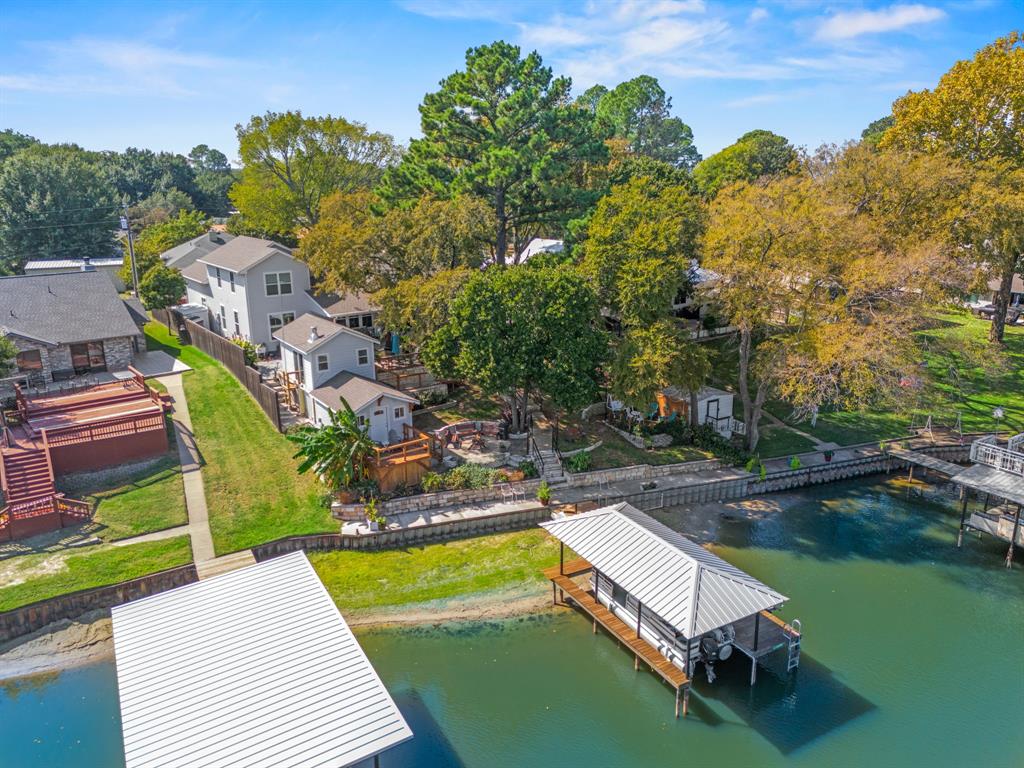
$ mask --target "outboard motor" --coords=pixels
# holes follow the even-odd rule
[[[724,627],[715,629],[702,637],[700,641],[700,651],[709,683],[713,683],[715,676],[713,666],[716,661],[724,661],[731,657],[733,649],[732,643],[735,639],[735,630],[731,624]]]

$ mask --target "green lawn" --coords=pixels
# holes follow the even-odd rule
[[[417,428],[424,430],[435,430],[443,427],[448,424],[471,420],[499,420],[502,415],[502,403],[500,397],[485,395],[471,386],[464,386],[453,395],[452,399],[456,404],[447,408],[414,417]]]
[[[188,537],[184,536],[158,541],[141,543],[123,547],[105,545],[89,548],[18,556],[0,561],[0,584],[8,585],[0,588],[0,612],[61,594],[117,583],[191,562],[191,551]]]
[[[104,487],[93,489],[82,498],[95,504],[95,522],[104,527],[96,533],[106,540],[116,540],[187,523],[187,512],[185,504],[180,465],[175,454],[166,457],[159,462],[135,473],[127,479],[113,481]]]
[[[242,386],[224,367],[194,347],[183,347],[159,323],[151,323],[146,326],[147,345],[180,358],[194,370],[184,375],[184,385],[197,443],[204,461],[203,474],[211,530],[217,555],[225,554],[285,536],[337,531],[340,525],[331,518],[324,489],[312,475],[298,475],[293,445],[272,426],[263,412]]]
[[[811,451],[815,450],[815,444],[803,436],[783,427],[778,426],[763,421],[760,427],[760,436],[756,452],[763,458],[773,458]]]
[[[904,412],[862,412],[822,411],[812,429],[809,420],[792,421],[790,405],[777,401],[768,401],[765,410],[823,441],[848,445],[895,437],[905,434],[913,418],[920,425],[930,413],[935,423],[953,425],[959,412],[965,432],[993,430],[997,425],[991,413],[997,405],[1007,414],[1000,427],[1012,431],[1024,431],[1024,327],[1006,327],[1004,353],[998,354],[985,341],[990,325],[987,321],[965,314],[949,314],[936,318],[932,326],[916,333],[921,346],[921,388]],[[736,368],[734,339],[723,339],[708,343],[716,356],[713,380],[716,385],[735,390]],[[759,453],[766,457],[814,449],[811,444],[799,436],[773,428],[763,429]],[[973,352],[964,355],[964,350],[971,347]]]
[[[527,531],[486,536],[408,549],[373,552],[345,551],[309,554],[312,564],[341,611],[354,614],[381,606],[399,606],[481,592],[507,590],[524,584],[543,582],[540,570],[558,562],[558,542],[541,530],[533,529]]]

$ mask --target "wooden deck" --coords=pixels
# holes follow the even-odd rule
[[[672,687],[677,692],[677,717],[679,692],[688,692],[690,681],[687,675],[644,639],[637,637],[636,627],[628,625],[602,604],[588,591],[579,586],[572,578],[592,571],[590,563],[581,558],[543,570],[543,574],[564,597],[569,596],[579,608],[591,616],[595,624],[599,624],[619,642],[628,647],[633,654]]]
[[[964,467],[947,461],[918,452],[890,446],[886,449],[889,455],[907,462],[944,475],[951,477],[963,471]]]

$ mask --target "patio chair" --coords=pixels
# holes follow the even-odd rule
[[[515,490],[509,483],[501,483],[500,489],[502,496],[502,503],[515,503],[516,499],[515,494]]]

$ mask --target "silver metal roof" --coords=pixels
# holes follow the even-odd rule
[[[305,556],[300,551],[112,609],[123,735],[127,768],[294,768],[318,766],[337,768],[353,765],[412,737],[410,729]]]
[[[684,536],[650,517],[626,502],[584,513],[541,523],[550,533],[641,602],[646,610],[653,612],[688,639],[699,637],[709,631],[762,611],[780,607],[787,598]]]

